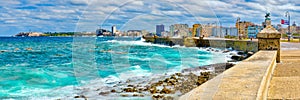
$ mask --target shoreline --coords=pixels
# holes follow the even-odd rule
[[[178,98],[188,92],[199,86],[209,80],[220,74],[226,70],[234,66],[234,64],[251,56],[252,54],[247,53],[239,51],[229,50],[222,50],[218,51],[217,49],[208,47],[210,48],[198,48],[211,52],[227,53],[232,56],[229,58],[241,57],[243,58],[232,59],[228,62],[224,63],[219,63],[206,65],[183,69],[178,72],[159,74],[160,75],[155,74],[151,77],[147,76],[142,76],[132,77],[124,81],[117,81],[109,83],[111,85],[98,87],[97,88],[91,89],[89,85],[81,87],[78,89],[80,92],[71,96],[62,99],[72,99],[76,98],[89,99],[95,99],[100,98],[109,99],[144,99],[148,100],[155,99],[159,99],[172,100]],[[107,83],[102,83],[105,84]]]
[[[80,92],[73,96],[70,96],[65,98],[61,98],[61,100],[66,99],[82,98],[83,99],[95,99],[100,98],[109,99],[161,99],[172,100],[178,98],[182,95],[201,85],[202,84],[218,75],[227,69],[228,69],[235,65],[231,63],[216,63],[218,64],[213,64],[184,69],[180,72],[160,74],[161,75],[155,75],[154,77],[148,78],[144,76],[140,77],[134,77],[130,78],[125,81],[112,82],[109,86],[104,86],[96,88],[91,90],[89,85],[78,88]]]

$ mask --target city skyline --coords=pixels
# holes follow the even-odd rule
[[[162,25],[169,26],[173,24],[188,24],[190,28],[194,24],[198,24],[217,23],[227,27],[234,27],[237,18],[239,17],[243,21],[250,21],[256,24],[261,24],[264,20],[264,16],[267,11],[271,13],[272,24],[280,24],[280,20],[285,18],[285,12],[288,11],[291,15],[291,25],[295,20],[297,25],[299,24],[300,14],[300,3],[294,0],[249,0],[236,0],[206,1],[171,0],[155,1],[123,0],[116,0],[103,2],[94,0],[81,0],[59,1],[46,0],[42,1],[16,0],[12,0],[8,1],[3,1],[0,4],[0,36],[7,36],[14,35],[19,32],[29,31],[46,32],[86,31],[90,31],[94,32],[98,27],[109,29],[115,24],[118,30],[130,30],[134,29],[143,30],[143,29],[155,32],[156,25]],[[166,26],[165,30],[169,30]]]

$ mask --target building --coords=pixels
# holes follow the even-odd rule
[[[164,37],[169,37],[170,36],[170,32],[166,31],[162,31],[164,32],[161,32],[161,36]]]
[[[189,29],[188,24],[173,24],[175,25],[171,25],[170,28],[170,34],[172,37],[176,37],[189,36]]]
[[[128,30],[127,32],[127,36],[141,36],[142,34],[142,30]]]
[[[226,35],[234,36],[238,36],[238,29],[234,27],[231,27],[227,29],[227,31]]]
[[[238,30],[238,36],[241,38],[248,38],[248,31],[247,33],[248,29],[247,31],[249,25],[250,26],[255,25],[251,22],[244,21],[240,21],[240,19],[238,18],[236,23],[236,27]]]
[[[201,36],[207,37],[212,36],[212,30],[213,26],[210,24],[206,24],[208,25],[202,25],[200,35]]]
[[[103,35],[104,32],[110,32],[108,30],[102,29],[97,29],[96,31],[96,35],[99,36]]]
[[[113,37],[116,33],[117,32],[116,25],[114,25],[113,24],[112,29],[111,33],[112,31],[112,35]]]
[[[248,26],[247,31],[248,29],[248,38],[257,38],[257,34],[262,30],[263,30],[264,26],[252,25],[253,26]]]
[[[202,30],[201,24],[194,24],[192,30],[192,37],[199,37],[201,32],[201,28]]]
[[[166,30],[164,30],[164,25],[156,25],[156,34],[157,36],[161,36],[162,32]]]
[[[222,27],[214,27],[212,28],[212,35],[210,35],[215,37],[223,38],[225,35],[223,34],[224,30],[222,29]],[[224,29],[225,29],[225,28]],[[222,30],[223,30],[223,31]],[[225,31],[226,31],[226,30]]]
[[[212,35],[211,36],[215,37],[224,38],[226,36],[236,36],[237,38],[238,35],[237,28],[233,27],[212,27]]]

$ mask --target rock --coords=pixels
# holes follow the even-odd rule
[[[166,88],[165,86],[164,86],[160,93],[163,94],[167,94],[171,93],[171,90]]]
[[[227,53],[231,51],[228,50],[226,50],[221,53]]]
[[[243,60],[245,57],[243,56],[237,56],[235,55],[231,57],[231,59],[239,61]]]
[[[133,85],[129,85],[126,87],[135,87]]]
[[[119,94],[123,97],[128,97],[128,94]]]
[[[137,92],[137,90],[134,86],[133,88],[129,87],[128,88],[124,88],[123,91],[128,92]]]
[[[100,92],[99,95],[107,95],[111,92],[105,91],[107,92]]]
[[[241,51],[236,54],[240,55],[244,55],[245,53]]]
[[[179,76],[183,76],[182,75],[181,73],[175,73],[175,75]]]
[[[112,94],[113,93],[117,91],[114,89],[111,90]]]
[[[251,52],[248,52],[247,55],[249,56],[251,56],[255,53]]]
[[[235,53],[231,53],[228,55],[235,55]]]
[[[215,52],[219,52],[219,50],[215,50]]]
[[[134,97],[139,96],[138,94],[133,94]]]
[[[154,94],[154,93],[158,92],[157,91],[156,87],[153,87],[149,89],[150,93]]]
[[[171,75],[170,79],[175,79],[176,80],[177,79],[175,75]]]
[[[152,95],[152,98],[156,99],[161,98],[163,98],[165,96],[160,94],[154,94],[156,95]]]
[[[138,96],[143,97],[144,97],[144,94],[141,94]]]
[[[84,98],[84,100],[88,100],[86,99],[88,98],[83,95],[79,95],[81,96],[76,96],[73,98]]]

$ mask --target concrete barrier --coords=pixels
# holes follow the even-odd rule
[[[268,88],[274,69],[276,65],[276,59],[277,51],[267,51],[261,50],[254,54],[254,55],[243,61],[214,78],[210,80],[205,83],[179,98],[181,100],[227,100],[225,99],[232,100],[263,100],[267,99]]]
[[[223,48],[230,48],[230,47],[236,50],[243,51],[251,51],[255,52],[258,51],[258,43],[257,41],[243,40],[222,39],[212,39],[208,38],[200,39],[199,37],[195,37],[177,38],[173,38],[153,37],[142,37],[147,41],[145,42],[149,42],[157,44],[170,45],[170,43],[177,45],[189,47],[206,47]]]

